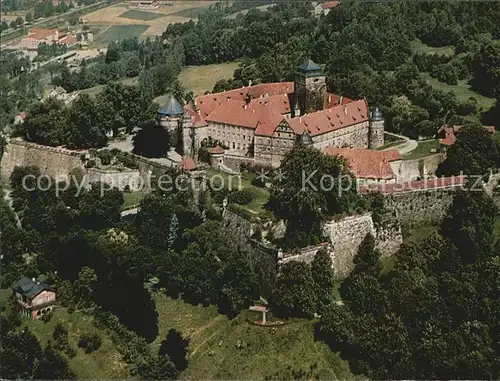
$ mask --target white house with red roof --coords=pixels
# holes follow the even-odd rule
[[[209,141],[219,141],[226,149],[223,156],[232,160],[249,161],[265,165],[279,166],[283,157],[301,137],[301,141],[308,143],[319,149],[330,147],[367,149],[381,147],[384,142],[384,120],[378,108],[371,115],[367,102],[363,100],[354,100],[326,92],[326,79],[319,66],[308,59],[298,69],[296,82],[267,83],[196,97],[193,104],[182,106],[174,97],[169,97],[168,102],[158,110],[158,123],[169,130],[179,130],[182,134],[184,155],[195,157],[199,149]],[[323,110],[304,115],[298,107],[300,97],[308,91],[323,91]]]
[[[331,10],[339,5],[340,5],[340,1],[326,1],[328,2],[324,2],[317,5],[316,6],[314,10],[315,15],[319,16],[320,15],[324,15],[326,16]]]
[[[59,33],[57,29],[37,28],[32,28],[28,31],[28,35],[21,40],[20,44],[20,48],[26,50],[37,50],[39,43],[45,42],[50,44],[53,42],[59,42]]]

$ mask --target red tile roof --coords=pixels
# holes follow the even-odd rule
[[[77,39],[75,35],[67,35],[61,38],[60,38],[58,42],[61,43],[65,44],[69,46],[75,44],[77,41]]]
[[[184,106],[184,110],[191,118],[194,127],[203,127],[208,125],[201,115],[201,112],[194,111],[191,105],[188,104]]]
[[[457,139],[456,134],[463,126],[464,125],[458,125],[450,126],[445,124],[440,127],[437,134],[441,134],[444,130],[445,137],[440,139],[439,142],[440,144],[449,146],[455,144],[455,143]],[[495,126],[483,126],[483,128],[487,130],[489,133],[493,133],[496,131]]]
[[[245,101],[227,100],[223,106],[219,107],[211,113],[205,120],[212,122],[220,123],[256,129],[260,125],[265,125],[274,124],[275,127],[283,118],[282,115],[271,107],[270,104],[266,104],[255,102],[251,102],[247,105]]]
[[[311,136],[315,136],[356,124],[370,120],[369,119],[369,110],[365,100],[357,100],[344,105],[340,105],[324,110],[302,116],[289,119],[288,122],[296,134],[301,134],[306,130]]]
[[[193,170],[197,168],[193,158],[189,157],[183,157],[180,163],[179,164],[179,168],[182,170],[189,171]]]
[[[45,39],[51,36],[56,35],[57,31],[56,29],[37,28],[33,28],[29,30],[29,32],[28,37],[37,40]]]
[[[327,1],[329,2],[322,3],[321,6],[324,9],[330,9],[335,7],[339,5],[340,3],[340,1]]]
[[[401,160],[402,158],[398,151],[394,149],[383,151],[364,149],[342,148],[325,148],[324,150],[325,154],[334,156],[339,155],[345,157],[347,160],[349,165],[357,178],[374,179],[394,179],[396,177],[389,163],[397,160]]]
[[[208,152],[211,154],[221,154],[225,153],[225,151],[222,147],[218,146],[210,148],[209,147]]]
[[[325,109],[334,107],[340,104],[344,105],[349,103],[353,101],[352,99],[342,96],[337,95],[332,93],[325,92],[324,99],[324,103],[323,108]]]
[[[294,92],[294,82],[281,82],[277,83],[268,83],[245,87],[228,91],[200,96],[196,97],[195,102],[196,106],[200,109],[202,117],[206,118],[211,113],[228,100],[235,100],[244,101],[247,95],[250,94],[255,99],[268,94],[270,97],[276,95],[290,94]]]
[[[380,192],[384,194],[390,194],[406,192],[430,190],[442,189],[460,187],[464,186],[467,181],[467,176],[462,175],[460,176],[455,176],[411,181],[399,183],[384,183],[364,185],[358,188],[358,193],[365,194],[371,192]]]

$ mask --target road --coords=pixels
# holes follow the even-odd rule
[[[389,132],[385,132],[385,134],[404,140],[404,142],[396,146],[390,147],[383,150],[396,149],[401,155],[405,155],[415,150],[418,146],[418,142],[405,136],[396,134]]]

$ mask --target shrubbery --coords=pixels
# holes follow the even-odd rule
[[[227,200],[231,203],[235,203],[241,205],[246,205],[253,201],[254,197],[252,193],[250,191],[246,190],[241,190],[231,193],[229,196],[229,200]]]
[[[78,346],[83,349],[85,353],[90,353],[99,349],[102,344],[102,340],[100,336],[94,333],[95,334],[84,334],[81,336],[79,341]]]

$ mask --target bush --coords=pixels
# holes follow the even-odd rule
[[[104,149],[97,152],[97,156],[100,158],[102,166],[103,165],[109,165],[114,156],[111,152],[110,150]]]
[[[42,314],[41,320],[45,323],[51,322],[50,321],[53,315],[53,312],[51,311],[49,312],[48,312],[43,315]]]
[[[229,197],[228,201],[231,203],[235,203],[241,205],[246,205],[253,201],[254,197],[252,193],[250,191],[246,190],[239,190],[241,191],[237,191],[230,194]]]
[[[79,341],[78,346],[83,349],[86,354],[90,353],[99,349],[102,344],[102,340],[99,335],[95,334],[84,334],[81,336]]]
[[[261,177],[257,176],[252,179],[251,184],[258,187],[262,187],[262,189],[266,185],[264,181]]]

